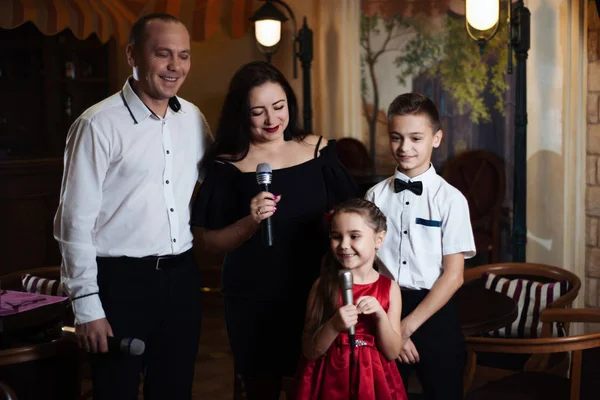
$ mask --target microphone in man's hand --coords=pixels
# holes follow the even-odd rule
[[[352,290],[353,286],[353,277],[352,273],[350,269],[342,269],[338,272],[341,290],[342,294],[343,305],[353,304],[353,294]],[[351,347],[353,350],[355,342],[355,327],[351,326],[348,331]]]
[[[270,165],[267,163],[261,163],[257,165],[256,174],[256,178],[259,185],[261,191],[270,192],[270,185],[272,181],[272,171]],[[273,243],[272,224],[271,217],[269,217],[261,221],[261,228],[263,241],[267,247],[271,247]]]
[[[136,356],[144,354],[145,349],[145,344],[142,340],[134,338],[118,338],[109,336],[107,339],[109,353],[119,353]]]
[[[118,338],[109,336],[107,337],[108,351],[111,353],[121,353],[129,355],[142,355],[145,350],[145,344],[142,340],[134,338]],[[62,331],[66,333],[68,338],[69,336],[74,340],[76,339],[75,330],[73,327],[67,326],[63,326]]]

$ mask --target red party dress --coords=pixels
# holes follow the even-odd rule
[[[357,345],[355,349],[355,365],[352,369],[352,391],[350,380],[350,347],[347,333],[340,333],[326,353],[316,360],[308,360],[303,357],[300,363],[298,378],[297,400],[407,400],[407,395],[399,373],[394,361],[387,361],[377,348],[375,337],[376,333],[376,322],[373,315],[359,315],[358,323],[355,327]],[[355,300],[363,296],[372,296],[376,298],[387,313],[389,307],[390,299],[389,293],[392,281],[381,274],[376,282],[369,284],[353,284],[353,296]]]

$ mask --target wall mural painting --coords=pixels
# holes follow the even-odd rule
[[[472,214],[485,214],[491,212],[493,202],[499,204],[500,252],[495,256],[501,259],[510,259],[509,238],[512,203],[512,176],[514,132],[514,75],[507,75],[508,52],[506,23],[502,23],[495,37],[485,45],[483,54],[465,30],[465,0],[361,0],[360,44],[361,50],[361,84],[364,142],[378,170],[393,172],[394,162],[389,153],[386,122],[387,108],[396,95],[406,92],[418,92],[429,96],[440,109],[444,138],[440,147],[434,151],[432,162],[438,173],[443,174],[448,162],[461,153],[472,150],[483,150],[497,156],[501,163],[489,197],[482,199],[470,199],[470,203],[486,202],[479,211],[476,204],[470,204]],[[465,171],[468,176],[456,177],[463,182],[457,185],[467,195],[483,181],[476,171]],[[507,3],[502,1],[500,21],[507,21]],[[490,163],[482,173],[491,176],[493,167]],[[500,189],[502,179],[505,186],[504,194]]]

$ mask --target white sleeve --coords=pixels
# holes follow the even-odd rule
[[[374,188],[375,187],[371,187],[366,193],[364,197],[364,199],[373,203],[375,203]]]
[[[98,294],[97,275],[96,250],[93,239],[93,232],[102,202],[102,187],[110,161],[109,154],[109,142],[91,121],[80,117],[71,127],[68,134],[64,159],[64,170],[59,204],[54,223],[54,236],[58,243],[62,254],[61,279],[68,295],[72,301],[76,325],[106,317]]]
[[[473,233],[470,221],[469,210],[468,204],[466,199],[461,193],[457,193],[447,202],[445,212],[442,216],[441,226],[442,232],[442,254],[445,255],[460,253],[464,253],[466,258],[472,258],[476,253]]]
[[[201,124],[202,146],[200,158],[203,159],[205,155],[207,150],[212,144],[214,140],[210,127],[204,115],[199,111],[201,119],[200,124]],[[205,179],[206,172],[203,168],[199,170],[198,182],[201,183]]]

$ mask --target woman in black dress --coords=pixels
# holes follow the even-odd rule
[[[223,266],[222,290],[224,294],[226,325],[233,354],[235,371],[242,376],[248,399],[269,400],[279,398],[282,376],[293,376],[301,350],[301,338],[307,297],[314,280],[319,276],[320,262],[328,247],[328,236],[323,215],[338,203],[356,195],[356,185],[335,155],[335,141],[302,132],[298,123],[298,107],[295,95],[286,79],[275,67],[263,62],[252,62],[241,67],[233,77],[222,110],[214,144],[203,159],[206,175],[193,206],[192,222],[197,238],[207,250],[226,253]],[[256,179],[256,168],[259,163],[268,163],[273,170],[271,192],[260,192]],[[273,247],[266,248],[260,233],[260,222],[269,216],[273,222]]]

